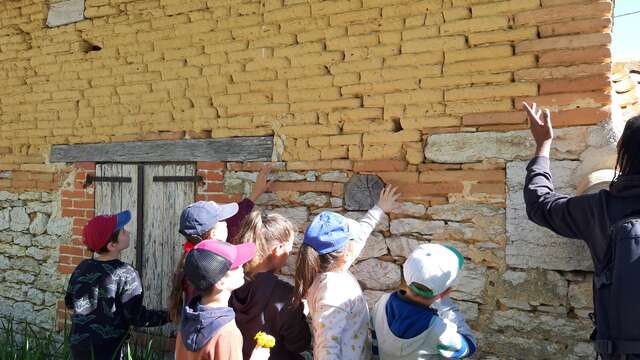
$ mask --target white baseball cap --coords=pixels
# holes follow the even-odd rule
[[[462,268],[464,260],[462,254],[453,247],[429,243],[420,246],[412,252],[403,265],[403,272],[406,283],[412,291],[419,295],[427,298],[436,296],[450,288],[460,272]],[[426,290],[415,286],[416,283],[430,289]]]

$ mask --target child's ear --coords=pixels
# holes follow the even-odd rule
[[[280,243],[275,245],[274,245],[271,250],[271,254],[274,256],[279,256],[284,254],[285,250],[285,244]]]

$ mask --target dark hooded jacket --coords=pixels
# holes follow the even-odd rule
[[[310,348],[311,333],[301,305],[295,308],[290,307],[293,291],[293,286],[279,279],[271,272],[256,273],[254,279],[248,279],[243,286],[233,292],[229,303],[236,313],[236,322],[244,338],[243,357],[248,360],[256,344],[253,338],[257,332],[263,331],[275,337],[276,345],[271,350],[270,360],[303,359],[300,353]]]
[[[603,264],[609,241],[609,229],[611,225],[633,212],[640,209],[640,176],[629,176],[621,177],[611,183],[609,190],[602,190],[596,193],[577,196],[572,197],[555,192],[549,167],[551,162],[547,156],[536,156],[528,163],[524,191],[524,197],[528,218],[539,225],[547,228],[564,237],[584,240],[588,246],[595,264]]]
[[[216,307],[204,306],[199,303],[200,297],[195,297],[189,305],[184,307],[179,331],[176,340],[176,360],[242,360],[242,336],[235,323],[234,319],[235,315],[233,310],[228,307]]]

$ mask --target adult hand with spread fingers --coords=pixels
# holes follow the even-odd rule
[[[533,137],[536,143],[536,156],[544,156],[549,157],[551,145],[553,137],[553,131],[550,113],[548,108],[540,109],[538,108],[536,102],[530,105],[523,101],[523,103],[530,125],[530,129]]]

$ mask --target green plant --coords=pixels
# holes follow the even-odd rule
[[[44,330],[26,322],[20,322],[10,318],[0,318],[0,360],[71,360],[70,333],[66,323],[63,332],[55,332]],[[132,345],[128,342],[124,342],[125,360],[159,360],[164,358],[164,354],[160,346],[161,342],[159,337],[145,337],[143,342]]]

